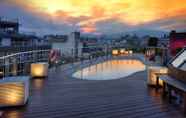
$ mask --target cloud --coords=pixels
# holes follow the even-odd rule
[[[82,16],[84,15],[80,16],[72,16],[70,15],[71,13],[60,10],[58,11],[56,11],[53,15],[49,16],[55,21],[59,22],[63,22],[73,25],[77,25],[79,22],[88,20],[91,18],[87,16]]]
[[[177,14],[172,13],[174,14],[165,15],[165,14],[160,18],[151,22],[145,23],[138,26],[140,27],[149,27],[160,30],[164,30],[168,31],[173,30],[179,30],[181,31],[186,29],[186,9],[182,9],[175,11]]]
[[[3,14],[11,17],[16,16],[20,18],[25,24],[24,26],[31,29],[34,28],[43,29],[43,30],[47,28],[54,31],[54,30],[63,29],[63,32],[70,31],[76,29],[78,29],[84,32],[117,32],[129,30],[134,29],[145,28],[149,28],[161,30],[180,29],[185,29],[186,9],[186,0],[124,0],[51,0],[1,0],[0,4],[3,4],[1,8],[0,7],[0,12],[5,11]],[[66,28],[60,28],[64,26]],[[30,24],[26,23],[31,22]]]
[[[39,35],[50,34],[55,33],[59,34],[64,33],[68,33],[73,31],[79,29],[78,26],[71,26],[70,24],[63,22],[57,22],[49,15],[51,14],[46,13],[36,10],[35,10],[31,12],[28,10],[32,8],[31,7],[27,7],[23,9],[23,8],[16,4],[13,4],[12,1],[9,1],[3,2],[1,0],[0,5],[0,17],[11,20],[19,20],[20,24],[21,24],[20,31],[23,32],[34,32]]]
[[[95,33],[97,30],[95,26],[93,25],[89,25],[81,27],[81,31],[85,33]]]

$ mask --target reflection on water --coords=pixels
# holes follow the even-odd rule
[[[141,61],[137,60],[110,60],[112,61],[108,61],[98,64],[88,67],[76,72],[72,75],[73,77],[78,78],[90,80],[105,80],[116,79],[128,76],[132,74],[140,71],[144,71],[145,70],[145,66]]]

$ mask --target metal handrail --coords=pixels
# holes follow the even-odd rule
[[[25,71],[27,75],[30,72],[26,71],[30,68],[28,68],[30,65],[32,63],[44,61],[48,61],[49,57],[48,55],[50,51],[51,50],[35,50],[33,51],[22,52],[11,54],[6,56],[0,57],[0,68],[2,73],[1,73],[0,77],[10,76],[16,74],[14,73],[15,71],[17,75],[20,71],[23,74],[25,74]]]
[[[51,50],[35,50],[33,51],[22,52],[11,54],[6,56],[0,57],[0,59],[3,59],[11,57],[20,55],[25,54],[37,52],[43,52],[47,51],[46,52]]]
[[[176,56],[171,59],[168,63],[170,65],[172,65],[172,62],[177,58],[185,51],[186,51],[186,47],[184,47],[180,52],[176,54]]]

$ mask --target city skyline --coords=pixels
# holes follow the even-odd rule
[[[67,0],[69,1],[61,0],[55,0],[51,1],[47,0],[0,0],[0,17],[4,17],[10,19],[14,19],[18,18],[21,24],[22,24],[21,29],[22,31],[35,32],[38,34],[64,33],[71,32],[75,30],[81,31],[85,33],[104,34],[117,33],[134,31],[143,29],[144,30],[168,31],[172,30],[185,31],[186,29],[186,0],[182,0],[178,1],[174,0],[139,0],[141,1],[133,0],[96,0],[83,1],[81,0]]]

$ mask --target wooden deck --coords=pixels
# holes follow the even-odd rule
[[[8,108],[0,110],[0,114],[2,113],[2,118],[121,118],[180,118],[184,117],[180,107],[176,105],[171,105],[161,99],[160,94],[151,89],[146,86],[146,72],[140,72],[126,78],[116,80],[100,81],[93,81],[74,79],[69,76],[71,69],[66,69],[64,72],[63,68],[59,68],[57,71],[51,70],[48,78],[44,80],[38,79],[32,80],[31,95],[28,104],[24,107]]]

